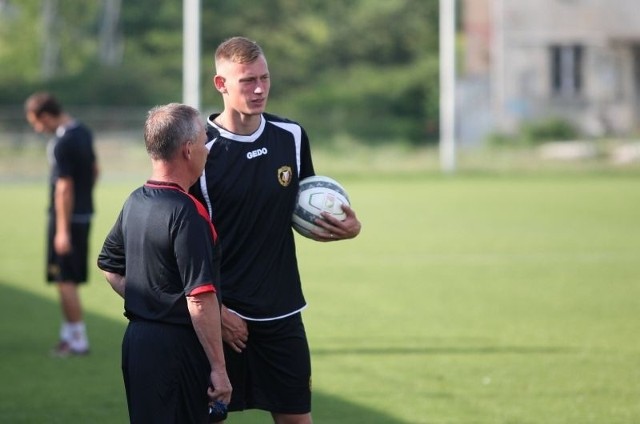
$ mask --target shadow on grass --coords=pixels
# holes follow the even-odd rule
[[[113,320],[88,312],[85,317],[91,341],[91,354],[85,357],[61,359],[51,357],[48,353],[57,340],[60,312],[58,303],[15,288],[0,281],[0,377],[0,422],[16,424],[47,423],[81,423],[120,424],[128,422],[126,403],[120,368],[120,344],[126,323]],[[317,391],[314,394],[314,423],[358,423],[403,424],[400,420]],[[266,412],[250,411],[245,413],[231,415],[227,422],[245,424],[271,422]]]

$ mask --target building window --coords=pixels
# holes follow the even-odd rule
[[[579,45],[555,45],[550,48],[551,60],[551,71],[552,93],[557,96],[568,97],[575,97],[581,93],[582,87],[583,47]]]

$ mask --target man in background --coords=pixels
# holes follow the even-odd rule
[[[84,355],[89,353],[89,345],[78,288],[79,285],[87,281],[87,266],[90,229],[93,212],[93,189],[98,176],[98,167],[93,145],[93,136],[88,128],[63,111],[62,106],[53,95],[45,92],[39,92],[30,96],[25,103],[26,118],[36,132],[54,135],[48,142],[47,151],[50,167],[50,191],[48,215],[47,266],[46,278],[48,282],[56,284],[58,289],[62,312],[63,321],[60,329],[59,340],[52,353],[56,356]]]

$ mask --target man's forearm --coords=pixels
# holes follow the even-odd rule
[[[119,294],[123,299],[125,295],[125,283],[126,281],[125,276],[107,271],[103,271],[106,279],[112,287],[115,292]]]
[[[56,232],[63,232],[69,234],[70,232],[70,225],[73,206],[74,189],[73,182],[70,178],[60,178],[56,183],[54,197],[54,208],[56,216]]]
[[[187,296],[187,302],[193,325],[197,335],[211,365],[212,369],[221,369],[225,367],[225,363],[221,335],[221,325],[219,305],[215,294],[210,292],[192,296]]]

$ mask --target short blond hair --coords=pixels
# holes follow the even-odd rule
[[[228,61],[241,64],[252,63],[261,56],[264,56],[263,49],[255,42],[245,37],[237,36],[228,39],[221,43],[216,50],[215,55],[215,65],[217,69],[221,61]]]

